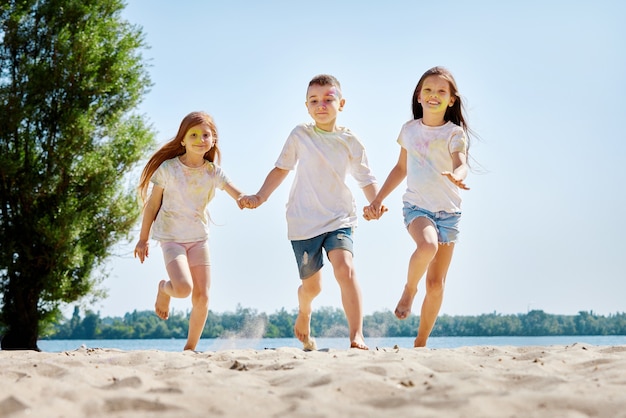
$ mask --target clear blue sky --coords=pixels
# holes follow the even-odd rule
[[[410,118],[411,95],[420,75],[431,66],[442,65],[453,71],[466,102],[470,126],[482,137],[470,150],[478,163],[467,181],[472,190],[464,193],[462,232],[449,273],[442,314],[523,313],[532,308],[558,314],[575,314],[582,309],[607,314],[626,311],[624,163],[626,159],[626,139],[622,125],[626,112],[626,5],[620,1],[416,1],[363,2],[359,1],[230,1],[226,2],[130,0],[123,17],[142,27],[151,48],[145,52],[154,86],[139,109],[153,124],[160,144],[174,136],[183,116],[192,110],[205,110],[215,117],[221,137],[222,166],[236,185],[248,193],[255,193],[275,161],[289,132],[296,124],[310,120],[304,105],[307,82],[317,73],[331,73],[340,79],[347,103],[337,122],[358,134],[367,149],[371,166],[381,185],[398,157],[397,135],[402,124]],[[292,251],[286,236],[285,205],[293,177],[292,173],[266,204],[253,211],[241,211],[227,194],[219,191],[210,206],[213,273],[210,307],[215,312],[234,311],[238,305],[269,313],[297,308],[296,291],[299,281]],[[413,243],[402,225],[401,206],[402,185],[385,201],[390,210],[379,222],[360,221],[356,234],[355,265],[363,293],[365,314],[394,309],[403,287]],[[119,247],[106,266],[108,298],[90,306],[105,316],[153,308],[158,280],[167,277],[159,247],[153,245],[153,255],[142,265],[132,257],[133,243]],[[323,269],[324,287],[314,307],[341,306],[339,291],[329,263]],[[351,180],[359,211],[367,203],[362,193]],[[172,302],[176,310],[190,309],[190,299]],[[418,312],[423,294],[423,281],[413,310]]]

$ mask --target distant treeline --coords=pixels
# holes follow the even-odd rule
[[[620,313],[604,316],[582,311],[575,315],[560,315],[548,314],[539,309],[523,314],[502,314],[494,313],[475,316],[458,316],[440,315],[431,336],[541,336],[570,335],[626,335],[626,313]],[[140,339],[187,338],[188,313],[173,311],[167,321],[160,320],[152,311],[135,311],[120,317],[100,317],[98,313],[87,310],[82,318],[77,307],[71,319],[64,319],[46,329],[42,338],[49,339]],[[238,306],[235,312],[216,313],[210,312],[203,334],[204,338],[227,338],[231,337],[250,338],[293,338],[293,327],[298,311],[288,312],[284,308],[270,315]],[[378,312],[364,316],[364,332],[366,337],[415,337],[419,322],[419,316],[412,316],[405,320],[399,321],[392,312]],[[312,335],[320,337],[348,337],[347,323],[342,309],[326,307],[315,310],[311,321]]]

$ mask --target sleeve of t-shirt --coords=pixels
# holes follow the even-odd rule
[[[231,181],[220,166],[213,165],[214,171],[215,187],[221,189],[219,190],[224,190],[227,184],[231,183]]]
[[[360,141],[356,136],[353,136],[350,149],[351,153],[350,160],[352,177],[353,176],[360,188],[362,188],[374,183],[377,183],[375,176],[371,173],[364,145]]]
[[[303,128],[297,127],[292,130],[284,145],[280,155],[275,163],[275,167],[286,170],[291,170],[295,169],[298,160],[297,151],[297,144],[299,132]]]
[[[404,132],[405,130],[405,125],[403,125],[399,134],[398,135],[397,142],[401,147],[406,149]]]
[[[451,154],[455,152],[459,152],[465,154],[467,153],[467,138],[465,132],[460,128],[454,132],[451,137],[449,143],[449,151]]]
[[[167,171],[165,167],[166,163],[167,162],[163,162],[157,169],[154,173],[150,181],[154,184],[159,186],[163,188],[166,188],[167,184]]]

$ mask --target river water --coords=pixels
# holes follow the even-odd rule
[[[543,336],[539,337],[431,337],[428,342],[428,347],[432,349],[443,348],[454,348],[470,346],[531,346],[570,345],[576,343],[580,343],[601,346],[609,346],[626,345],[626,336]],[[47,352],[59,352],[76,350],[82,347],[93,348],[109,348],[127,351],[138,350],[182,351],[185,343],[185,339],[127,339],[125,340],[40,340],[38,344],[40,349]],[[283,347],[302,347],[301,343],[294,338],[258,339],[247,339],[241,338],[219,339],[201,339],[196,350],[201,352],[237,349],[252,349],[259,350]],[[403,348],[412,348],[414,337],[400,337],[398,338],[367,338],[366,342],[371,349],[377,348],[392,348],[396,346]],[[350,346],[347,338],[316,338],[318,349],[346,349]]]

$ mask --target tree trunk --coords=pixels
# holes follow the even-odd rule
[[[21,329],[10,328],[2,338],[1,343],[1,350],[25,350],[42,351],[37,347],[38,336],[38,332],[34,332],[30,329],[25,328]]]
[[[4,299],[5,305],[3,311],[3,318],[6,325],[6,331],[2,338],[0,346],[2,350],[28,350],[41,351],[37,346],[39,330],[39,314],[37,309],[38,305],[39,296],[36,291],[31,288],[21,289],[16,286],[9,286],[8,293],[4,295]]]

